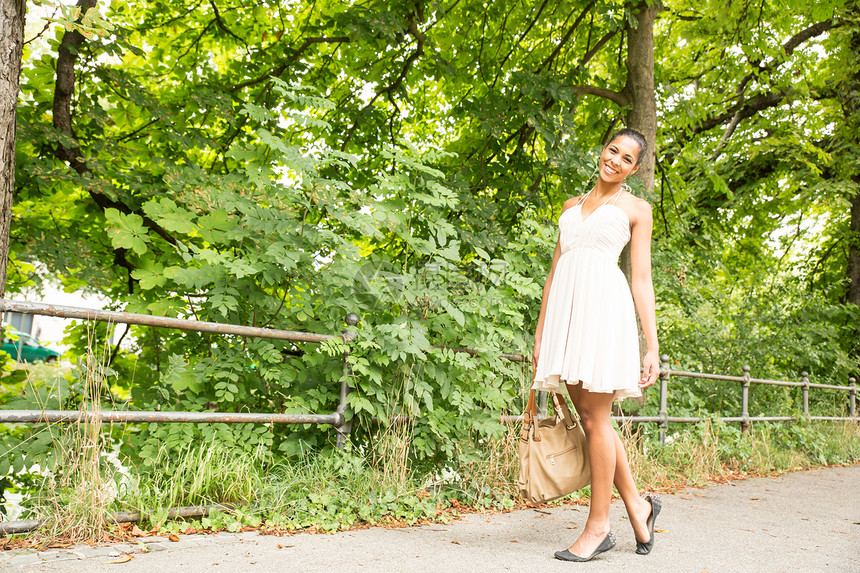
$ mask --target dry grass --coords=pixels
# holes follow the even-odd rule
[[[394,398],[386,401],[391,406],[386,414],[391,423],[378,425],[374,434],[370,454],[370,466],[378,473],[381,490],[392,491],[400,495],[413,488],[413,472],[410,457],[410,451],[414,433],[411,418],[413,410],[414,397],[406,391],[405,381],[412,375],[415,365],[399,368],[390,395]]]
[[[68,425],[50,424],[43,430],[51,433],[55,451],[54,467],[46,468],[44,481],[34,507],[36,514],[44,517],[44,527],[33,537],[41,544],[73,543],[82,541],[95,542],[109,540],[107,509],[116,494],[115,483],[109,473],[112,469],[105,461],[105,440],[102,434],[101,417],[89,414],[101,411],[101,390],[105,380],[110,347],[106,340],[101,352],[95,353],[93,349],[98,349],[98,342],[91,330],[87,354],[81,365],[80,376],[84,391],[80,409],[82,422]]]
[[[413,425],[408,422],[398,422],[386,426],[382,426],[377,430],[371,455],[371,467],[380,475],[380,489],[395,492],[402,494],[409,490],[412,482],[412,470],[409,455],[413,434]]]
[[[745,437],[735,428],[719,427],[710,421],[705,421],[697,427],[678,433],[673,441],[664,447],[630,431],[630,424],[621,427],[632,472],[643,490],[667,491],[689,486],[701,486],[710,481],[717,481],[753,475],[766,475],[823,466],[831,464],[856,463],[860,458],[860,424],[852,422],[818,422],[807,425],[797,424],[761,424]]]
[[[471,439],[466,443],[476,446],[477,452],[472,455],[461,455],[458,460],[457,471],[467,492],[472,495],[474,503],[484,503],[494,500],[517,499],[519,495],[518,481],[519,467],[519,424],[509,424],[500,438],[493,439],[483,438]]]

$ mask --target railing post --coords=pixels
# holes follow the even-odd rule
[[[809,416],[809,382],[808,373],[805,371],[801,373],[802,379],[802,412],[803,416]]]
[[[539,391],[537,400],[538,402],[537,406],[538,412],[538,419],[542,419],[547,416],[548,408],[548,396],[549,392],[545,391]]]
[[[659,435],[660,444],[665,446],[665,442],[668,426],[667,397],[668,391],[668,385],[670,376],[669,363],[669,356],[665,354],[660,356],[661,363],[660,372],[660,381],[659,400],[660,404],[659,415],[662,419],[659,423],[660,428]]]
[[[351,432],[352,420],[346,421],[347,407],[347,398],[351,390],[348,381],[352,374],[352,371],[348,361],[351,341],[357,338],[357,333],[353,330],[347,328],[342,331],[343,337],[346,347],[343,354],[342,379],[340,393],[340,402],[335,412],[341,416],[341,423],[336,427],[337,435],[336,446],[339,450],[344,448],[347,435]],[[350,313],[345,317],[345,321],[348,326],[353,326],[357,325],[359,321],[359,317],[354,313]]]
[[[855,377],[849,377],[849,386],[851,389],[849,393],[850,398],[849,407],[850,418],[856,418],[857,415],[856,410],[857,382]]]
[[[742,393],[741,413],[742,423],[741,421],[743,434],[749,434],[750,429],[749,412],[749,400],[750,374],[751,367],[745,364],[742,369],[743,370]]]

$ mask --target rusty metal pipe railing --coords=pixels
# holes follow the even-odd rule
[[[740,423],[747,433],[752,422],[765,421],[786,421],[798,418],[789,416],[764,416],[750,417],[749,412],[749,389],[752,384],[801,387],[803,395],[802,415],[808,417],[808,390],[814,388],[850,392],[849,417],[814,416],[809,419],[822,420],[856,420],[856,380],[851,378],[847,387],[829,384],[810,383],[807,374],[803,373],[801,382],[783,381],[751,378],[749,366],[744,366],[742,377],[676,370],[669,369],[668,355],[662,355],[659,390],[660,408],[657,416],[613,416],[615,420],[660,424],[660,442],[664,444],[669,423],[696,423],[706,419],[702,417],[674,417],[668,415],[668,387],[671,377],[683,377],[740,383],[742,390],[741,416],[716,418],[723,421]],[[181,329],[185,330],[307,342],[322,342],[335,338],[341,338],[348,343],[355,338],[355,333],[347,328],[341,335],[326,335],[171,318],[122,312],[98,310],[37,303],[0,300],[0,310],[34,314]],[[338,430],[338,445],[342,446],[352,424],[345,421],[347,408],[346,402],[350,391],[348,380],[351,375],[347,360],[349,350],[344,351],[344,363],[339,405],[334,413],[325,415],[313,414],[290,414],[191,412],[131,412],[103,411],[98,414],[105,422],[148,422],[292,423],[330,424]],[[0,411],[0,422],[80,422],[82,414],[76,411]],[[477,356],[479,352],[472,349],[448,346],[431,346],[435,350],[445,350]],[[531,358],[523,355],[506,353],[498,356],[511,361],[526,362]],[[521,416],[500,416],[502,422],[520,421]],[[345,321],[351,326],[357,324],[359,318],[351,313]]]
[[[705,373],[669,370],[670,376],[678,376],[699,379],[706,379],[720,381],[739,382],[743,382],[744,380],[743,376],[734,376]],[[668,361],[668,355],[661,355],[666,357]]]
[[[100,310],[32,302],[0,300],[0,313],[5,311],[56,317],[99,321],[103,322],[131,324],[226,335],[233,335],[303,342],[321,343],[340,336],[227,324],[115,311]]]
[[[348,386],[347,365],[348,349],[343,353],[344,373],[341,383],[340,400],[335,412],[328,414],[227,413],[221,412],[153,411],[124,411],[102,410],[94,412],[63,410],[0,410],[0,423],[79,423],[97,418],[106,423],[252,423],[332,425],[338,431],[337,446],[342,449],[345,437],[352,427],[346,420]],[[356,338],[356,332],[345,329],[342,335],[328,335],[182,319],[115,311],[108,311],[32,302],[10,301],[0,298],[0,316],[6,311],[38,315],[140,325],[209,333],[293,341],[319,343],[338,338],[348,343]],[[351,312],[345,319],[349,327],[359,323],[359,317]]]
[[[214,504],[202,506],[190,506],[170,508],[167,513],[167,519],[190,518],[203,517],[208,515],[215,510],[234,511],[236,506],[228,504]],[[34,531],[46,524],[46,520],[33,519],[5,522],[0,522],[0,535],[10,535],[26,533]],[[146,515],[138,511],[131,512],[115,512],[109,515],[107,520],[117,523],[136,523],[141,521]]]
[[[342,375],[339,404],[334,414],[340,416],[340,422],[334,426],[338,434],[336,440],[336,447],[342,450],[345,446],[345,441],[352,428],[352,421],[345,421],[348,396],[351,391],[348,382],[352,375],[352,370],[348,360],[349,354],[349,345],[343,352]],[[357,333],[349,329],[345,329],[342,335],[345,342],[349,343],[357,337]],[[354,326],[358,324],[360,318],[355,314],[351,313],[346,316],[346,322],[348,326]]]
[[[724,422],[741,424],[744,433],[748,433],[753,422],[795,421],[804,418],[819,421],[859,421],[856,412],[856,380],[851,377],[848,386],[810,383],[807,372],[802,372],[800,382],[751,378],[749,366],[742,366],[743,376],[731,376],[675,370],[669,369],[669,357],[665,354],[661,356],[660,393],[660,411],[657,417],[627,416],[622,419],[632,422],[651,422],[660,424],[659,440],[661,444],[665,444],[668,423],[689,423],[705,421],[705,417],[676,418],[667,415],[668,382],[672,376],[741,383],[741,415],[736,417],[720,417],[715,419]],[[753,384],[769,385],[801,388],[801,416],[749,416],[750,388]],[[849,392],[849,416],[809,416],[809,388],[815,388]]]
[[[251,413],[199,412],[165,411],[128,411],[106,410],[89,411],[75,410],[0,410],[0,423],[83,423],[97,418],[106,423],[215,423],[238,424],[250,423],[255,424],[309,424],[338,426],[344,423],[344,412],[328,414],[297,414]]]

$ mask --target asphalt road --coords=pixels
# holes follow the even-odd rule
[[[585,564],[559,562],[553,559],[553,551],[569,546],[584,523],[587,507],[565,506],[543,510],[529,509],[494,515],[470,515],[452,524],[393,529],[374,528],[327,535],[298,534],[284,537],[266,536],[253,533],[184,536],[177,543],[161,538],[144,538],[142,545],[121,544],[95,548],[87,546],[40,552],[12,551],[0,554],[0,572],[66,572],[119,571],[126,573],[177,572],[360,571],[413,572],[540,571],[544,573],[570,570],[660,572],[860,572],[860,465],[791,473],[775,478],[757,478],[662,495],[663,509],[658,519],[655,547],[650,556],[636,556],[634,538],[620,502],[613,503],[612,517],[618,543],[614,549]]]

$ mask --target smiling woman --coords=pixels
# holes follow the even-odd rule
[[[639,498],[622,443],[610,424],[610,410],[613,400],[639,396],[642,389],[654,383],[659,372],[654,290],[651,275],[650,249],[652,222],[650,205],[627,192],[622,182],[638,169],[647,150],[647,141],[638,131],[627,129],[616,132],[600,154],[597,185],[583,196],[566,201],[559,221],[560,233],[544,291],[536,333],[533,358],[535,366],[533,389],[559,392],[563,381],[579,415],[588,440],[592,480],[592,499],[589,516],[580,538],[569,548],[555,553],[556,558],[567,561],[586,561],[614,547],[615,539],[609,528],[609,507],[613,481],[624,501],[637,542],[637,553],[648,554],[653,546],[653,526],[661,504],[656,497]],[[631,242],[632,294],[616,261],[627,242]],[[634,301],[639,313],[648,348],[639,377],[639,350]]]

